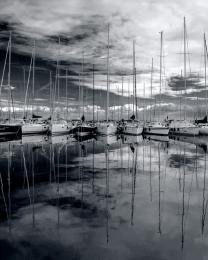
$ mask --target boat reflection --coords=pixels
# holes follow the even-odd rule
[[[41,136],[23,140],[19,143],[11,142],[0,142],[1,155],[0,160],[1,165],[0,178],[0,239],[3,243],[7,243],[7,248],[1,250],[5,253],[9,250],[15,255],[14,247],[21,251],[22,247],[33,259],[36,251],[41,256],[45,253],[39,248],[40,244],[51,248],[50,259],[56,259],[55,251],[62,257],[62,251],[66,252],[65,259],[69,256],[68,248],[73,247],[73,253],[83,259],[98,259],[105,251],[106,259],[115,259],[114,249],[120,248],[119,259],[141,259],[147,252],[151,259],[155,259],[155,247],[159,255],[163,254],[165,259],[181,259],[185,252],[189,260],[192,254],[195,259],[202,260],[206,254],[207,247],[205,241],[208,237],[206,230],[208,195],[206,187],[207,181],[207,163],[206,152],[199,146],[206,141],[188,142],[189,139],[163,141],[134,137],[117,139],[113,136],[103,137],[97,140],[93,138],[76,140],[70,135],[45,138]],[[175,253],[173,258],[169,258],[173,249]],[[201,252],[196,258],[193,252]],[[24,259],[24,254],[20,253],[20,259]],[[23,243],[29,244],[30,251]]]

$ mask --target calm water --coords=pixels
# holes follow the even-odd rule
[[[110,259],[152,259],[156,260],[173,259],[208,259],[208,225],[206,216],[208,201],[208,174],[207,169],[208,159],[206,153],[208,140],[199,138],[183,138],[179,140],[174,140],[166,138],[155,140],[139,137],[102,137],[78,142],[70,136],[65,136],[49,138],[44,136],[30,137],[19,140],[0,143],[0,259],[85,259],[89,260]]]

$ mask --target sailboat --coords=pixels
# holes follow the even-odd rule
[[[169,128],[166,122],[162,122],[156,121],[158,122],[152,122],[146,123],[145,127],[144,128],[144,133],[150,135],[168,135],[169,131]],[[161,107],[161,97],[162,79],[162,64],[163,46],[163,32],[160,32],[160,102],[160,106],[159,110]],[[151,82],[151,90],[152,88],[152,83],[153,65],[153,59],[152,61],[152,65]],[[152,89],[151,92],[152,94]]]
[[[31,66],[32,68],[33,73],[32,80],[32,95],[34,99],[35,81],[35,43],[34,43],[29,70],[27,83],[25,96],[24,109],[22,125],[22,133],[23,135],[32,134],[40,134],[47,133],[49,129],[49,125],[45,122],[43,122],[40,120],[41,116],[37,116],[33,114],[31,119],[27,119],[26,106],[27,98],[28,94],[29,86],[31,71]]]
[[[56,97],[56,89],[58,89],[58,100],[59,98],[60,80],[59,81],[60,73],[59,63],[60,53],[60,37],[59,40],[59,51],[56,66],[56,70],[55,83],[54,90],[52,87],[52,80],[50,76],[50,90],[52,90],[51,98],[52,98],[51,118],[50,127],[50,133],[53,135],[65,134],[69,133],[72,129],[73,125],[72,123],[68,124],[66,120],[57,118],[57,116],[55,119],[55,113],[54,108]]]
[[[110,121],[109,118],[109,90],[110,86],[109,79],[109,31],[110,27],[108,24],[108,36],[107,53],[107,91],[106,108],[106,120],[97,123],[97,130],[98,134],[105,135],[112,135],[116,134],[117,130],[117,127],[114,122]]]
[[[21,124],[14,122],[11,121],[10,111],[11,107],[11,99],[12,95],[11,80],[11,45],[12,41],[11,36],[11,32],[10,34],[9,40],[8,42],[5,60],[3,69],[1,82],[0,89],[0,99],[1,97],[2,89],[3,85],[5,70],[6,70],[7,58],[9,59],[8,70],[8,82],[7,86],[3,86],[8,88],[9,98],[9,103],[8,110],[9,118],[5,120],[6,121],[0,123],[0,136],[21,136],[22,133]],[[1,105],[1,113],[2,111],[2,103]],[[1,103],[1,99],[0,101]]]
[[[83,54],[82,71],[82,80],[83,84],[82,89],[82,106],[83,110],[82,112],[83,114],[81,118],[81,122],[78,123],[76,129],[74,130],[75,134],[79,137],[81,137],[93,135],[96,133],[96,129],[97,129],[94,122],[94,63],[93,66],[93,121],[92,123],[86,122],[84,112],[84,88],[83,90],[84,84],[83,80],[84,72],[84,56]],[[79,96],[80,98],[80,93]]]
[[[134,105],[135,103],[136,113],[136,118],[134,118],[134,114],[131,118],[132,120],[125,123],[122,130],[123,134],[137,135],[141,135],[143,131],[143,126],[139,123],[137,119],[138,119],[137,106],[136,83],[136,74],[135,57],[135,43],[133,40],[133,87],[135,95],[134,96],[135,100]]]
[[[184,120],[174,121],[171,122],[169,126],[170,130],[170,134],[177,135],[175,134],[184,135],[190,135],[194,136],[199,135],[199,132],[200,128],[196,125],[193,123],[186,120],[186,97],[184,97],[185,101],[184,108]],[[186,49],[187,44],[186,35],[187,37],[186,28],[186,20],[184,16],[184,84],[185,96],[186,94],[186,87],[187,83],[186,74],[187,56]]]
[[[206,36],[204,32],[204,74],[205,82],[206,98],[206,113],[205,117],[201,120],[195,120],[195,123],[200,127],[199,132],[199,134],[204,135],[208,135],[208,125],[207,116],[208,112],[207,95],[207,74],[206,76],[207,72],[207,49]]]

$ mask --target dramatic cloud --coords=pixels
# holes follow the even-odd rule
[[[151,90],[150,85],[151,59],[154,58],[154,67],[152,91],[153,96],[157,96],[160,92],[167,96],[177,96],[177,92],[183,90],[183,81],[179,76],[183,70],[183,17],[186,16],[189,45],[188,43],[187,71],[190,75],[187,86],[187,94],[195,93],[204,94],[203,77],[197,79],[192,72],[202,75],[203,65],[203,46],[202,37],[208,21],[206,11],[208,7],[208,2],[201,0],[197,1],[191,0],[180,1],[154,0],[132,0],[128,1],[120,0],[115,1],[103,0],[98,1],[92,0],[88,1],[80,0],[39,0],[35,1],[29,0],[0,0],[0,36],[1,60],[4,60],[6,46],[10,30],[12,31],[13,71],[13,86],[24,94],[23,81],[23,66],[29,66],[30,58],[35,40],[37,65],[46,71],[36,72],[36,85],[37,93],[41,92],[45,99],[49,94],[49,71],[53,71],[53,80],[57,58],[62,68],[62,86],[60,92],[63,97],[65,92],[63,80],[66,67],[69,71],[69,79],[72,97],[78,99],[79,82],[86,91],[92,88],[92,65],[95,65],[95,88],[106,91],[106,66],[107,26],[110,22],[110,56],[111,92],[121,95],[121,77],[123,74],[123,92],[125,96],[133,94],[132,79],[132,43],[134,39],[136,43],[137,91],[138,97],[150,97]],[[164,47],[163,82],[161,90],[159,83],[159,67],[160,31],[164,31]],[[92,102],[88,95],[87,100]],[[163,102],[169,103],[170,99]],[[14,96],[18,98],[18,92]]]

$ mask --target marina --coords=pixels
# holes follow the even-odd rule
[[[0,0],[0,224],[0,260],[192,260],[208,260],[208,224],[207,220],[208,192],[207,158],[208,150],[208,103],[207,70],[208,53],[207,42],[208,5],[205,0],[162,1],[142,0],[117,1],[51,0]]]

